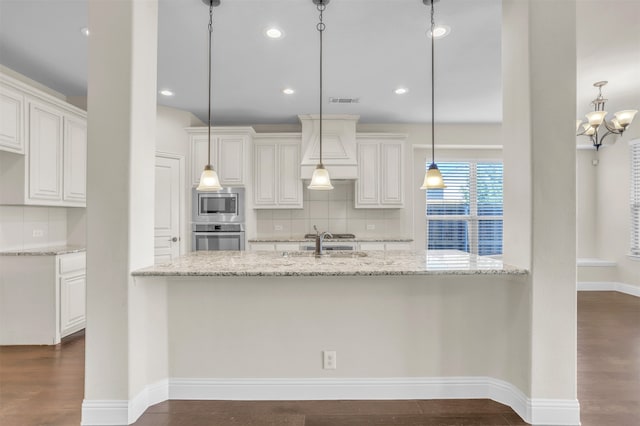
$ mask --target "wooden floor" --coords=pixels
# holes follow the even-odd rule
[[[362,426],[366,425],[387,426],[471,426],[526,425],[510,408],[489,400],[411,400],[407,401],[297,401],[275,402],[169,401],[150,407],[134,425],[141,426]],[[583,426],[640,426],[640,298],[612,292],[581,292],[578,296],[578,392]],[[0,426],[77,426],[80,422],[80,407],[83,396],[84,337],[81,333],[66,339],[61,345],[36,347],[0,347]]]

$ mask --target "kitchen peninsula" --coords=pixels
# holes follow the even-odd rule
[[[311,253],[299,252],[194,252],[171,262],[135,271],[131,297],[141,309],[131,314],[133,366],[147,372],[143,383],[156,383],[167,392],[157,399],[328,399],[491,398],[509,405],[526,417],[526,391],[530,384],[528,356],[530,342],[529,272],[502,264],[499,260],[452,251],[337,252],[318,258]],[[323,351],[335,351],[336,369],[323,369]]]

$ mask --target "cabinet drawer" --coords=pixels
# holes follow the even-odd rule
[[[59,271],[61,275],[77,271],[84,270],[86,267],[86,253],[77,253],[62,255],[59,256]]]

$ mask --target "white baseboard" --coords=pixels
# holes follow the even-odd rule
[[[147,387],[130,401],[84,400],[82,408],[82,425],[123,426],[134,423],[149,406],[168,399],[179,400],[380,400],[419,399],[471,399],[488,398],[509,406],[526,421],[535,425],[580,426],[579,405],[577,400],[530,399],[511,383],[488,377],[445,377],[441,378],[310,379],[171,379],[158,382]]]
[[[577,282],[577,291],[615,291],[634,296],[640,297],[640,287],[634,286],[629,284],[617,282],[594,282],[589,281],[585,282]]]
[[[82,415],[81,426],[122,426],[134,423],[144,412],[150,406],[169,399],[169,380],[163,380],[147,386],[131,400],[84,400],[82,406]]]

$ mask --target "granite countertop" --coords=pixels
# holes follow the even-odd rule
[[[86,251],[86,248],[81,246],[73,246],[66,245],[62,246],[52,246],[18,250],[0,251],[0,256],[49,256],[66,254],[82,252]]]
[[[326,238],[322,241],[329,242],[413,242],[413,239],[401,238],[356,238],[348,239],[342,238],[338,239]],[[304,237],[285,239],[272,237],[274,238],[261,238],[251,239],[247,241],[250,243],[283,243],[308,242],[314,242],[314,239],[310,238],[302,238]]]
[[[363,252],[344,251],[332,252],[330,256],[316,257],[311,252],[206,251],[197,251],[180,257],[173,262],[165,263],[134,271],[131,275],[138,276],[329,276],[417,275],[526,275],[529,271],[502,264],[501,260],[473,255],[463,252],[451,250],[423,251]]]

